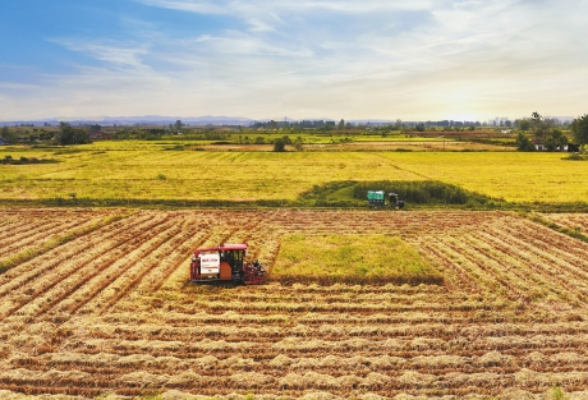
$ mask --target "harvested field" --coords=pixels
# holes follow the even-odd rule
[[[570,229],[575,231],[579,233],[588,234],[588,214],[568,213],[562,213],[560,214],[540,214],[545,218],[561,226],[561,227]]]
[[[12,210],[3,213],[0,222],[0,271],[8,269],[16,263],[41,252],[45,249],[53,247],[65,242],[78,235],[82,235],[102,224],[106,224],[116,217],[115,213],[108,211],[101,212],[80,210],[72,211],[63,211],[58,219],[50,213],[36,210]]]
[[[567,392],[579,392],[588,386],[588,259],[588,244],[521,217],[506,213],[459,212],[215,211],[115,211],[12,210],[0,210],[0,241],[9,247],[21,240],[37,252],[0,275],[0,393],[53,394],[92,397],[107,393],[130,396],[165,392],[223,396],[235,393],[297,398],[320,391],[316,398],[378,398],[366,394],[392,398],[403,393],[429,397],[479,395],[532,397],[559,385]],[[443,277],[442,285],[381,285],[337,284],[325,286],[310,282],[287,285],[274,281],[265,286],[228,288],[193,285],[186,280],[191,249],[227,242],[248,241],[251,256],[272,267],[280,251],[282,237],[295,234],[311,236],[350,235],[394,235],[408,244]],[[52,235],[78,229],[67,241],[44,245]]]

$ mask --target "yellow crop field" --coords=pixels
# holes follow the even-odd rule
[[[423,177],[457,185],[465,189],[513,202],[530,202],[551,203],[588,202],[588,171],[584,162],[561,160],[567,155],[559,153],[448,153],[439,152],[435,153],[411,153],[407,154],[389,153],[381,155],[403,170],[418,173]]]
[[[0,166],[0,199],[45,199],[60,196],[66,198],[73,192],[79,198],[114,199],[184,199],[237,201],[258,200],[293,200],[303,191],[317,185],[332,181],[356,179],[385,179],[390,176],[390,166],[385,159],[366,153],[347,153],[342,156],[337,153],[291,153],[281,154],[271,153],[199,152],[151,150],[122,150],[98,153],[90,151],[68,154],[53,154],[45,152],[29,152],[28,157],[51,158],[59,160],[57,164],[17,165]],[[401,180],[420,180],[419,175],[409,172],[395,173],[395,178]]]
[[[296,234],[282,237],[280,254],[272,269],[272,277],[283,282],[302,282],[330,284],[339,283],[383,284],[388,283],[402,284],[441,283],[442,279],[439,273],[413,248],[398,237],[383,235],[310,235]]]
[[[289,152],[285,153],[221,151],[172,151],[170,143],[128,142],[106,142],[63,149],[5,148],[0,150],[0,159],[8,155],[16,159],[23,157],[35,157],[52,163],[17,165],[0,165],[0,201],[67,199],[111,200],[120,201],[151,200],[245,202],[258,201],[294,201],[302,193],[317,185],[346,180],[362,181],[393,180],[407,181],[434,180],[452,184],[494,198],[514,202],[567,203],[588,201],[588,176],[584,163],[562,160],[564,155],[556,153],[474,152],[374,152],[366,151],[344,152]]]

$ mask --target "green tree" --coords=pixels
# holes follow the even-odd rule
[[[16,132],[14,130],[10,130],[8,127],[4,126],[0,131],[0,138],[4,141],[10,143],[14,143],[18,141],[18,137]]]
[[[302,137],[298,136],[293,143],[294,147],[297,151],[303,151],[303,141]]]
[[[525,151],[527,152],[536,150],[535,147],[531,141],[524,133],[520,132],[519,133],[516,140],[516,142],[518,151]]]
[[[572,132],[574,137],[574,141],[577,146],[582,147],[588,144],[588,113],[582,117],[576,119],[572,122],[571,127]]]
[[[528,131],[531,127],[531,122],[528,120],[523,120],[519,122],[518,127],[521,131]]]
[[[344,130],[345,128],[345,123],[344,119],[341,119],[338,125],[338,129],[340,130]]]
[[[283,138],[279,138],[275,140],[274,145],[274,152],[284,152],[285,150],[286,143],[285,143]]]
[[[568,143],[568,138],[564,135],[562,131],[558,129],[553,129],[549,134],[545,142],[545,146],[548,152],[549,151],[563,150]]]
[[[177,120],[174,125],[175,129],[180,130],[182,129],[183,125],[182,121],[181,120]]]
[[[533,112],[531,119],[531,124],[534,136],[540,142],[544,143],[551,131],[551,125],[546,121],[543,118],[538,112]]]
[[[263,144],[265,143],[265,139],[264,138],[259,136],[255,140],[255,144]]]
[[[53,134],[52,133],[45,130],[46,129],[41,129],[39,136],[40,140],[41,140],[45,141],[50,140],[53,138]]]
[[[90,138],[88,134],[84,129],[72,127],[70,124],[61,121],[60,126],[61,130],[60,131],[56,138],[58,143],[62,145],[68,145],[90,143]]]

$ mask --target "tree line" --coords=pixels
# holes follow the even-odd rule
[[[574,120],[569,126],[571,130],[573,138],[572,144],[569,139],[560,129],[556,128],[551,120],[546,120],[537,112],[533,112],[531,118],[527,120],[528,126],[526,130],[530,130],[534,138],[534,142],[526,135],[521,131],[518,135],[516,141],[517,147],[519,151],[535,151],[539,145],[548,151],[555,151],[562,150],[567,146],[576,151],[588,144],[588,114]]]
[[[25,131],[24,136],[16,131],[12,130],[5,126],[0,130],[0,139],[7,143],[30,142],[40,141],[51,142],[62,145],[66,145],[90,143],[91,139],[87,130],[79,127],[74,127],[67,123],[61,122],[59,131],[55,132],[46,131],[44,128],[39,131],[35,129],[33,134],[29,133]]]

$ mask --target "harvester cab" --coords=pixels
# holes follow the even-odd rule
[[[245,260],[248,247],[247,243],[241,244],[223,244],[215,248],[209,248],[199,249],[194,251],[190,266],[190,280],[196,282],[222,282],[243,283],[248,285],[257,284],[262,284],[266,282],[266,270],[258,261],[250,262]]]

